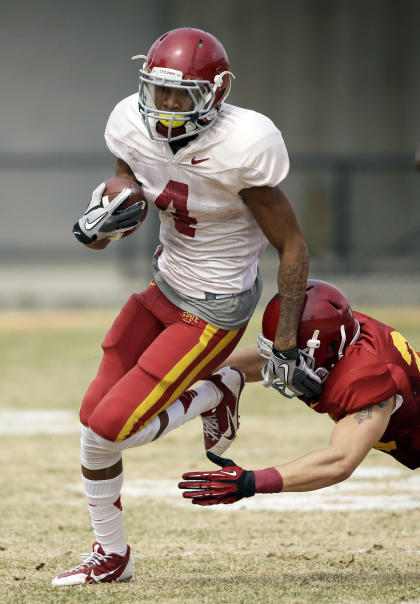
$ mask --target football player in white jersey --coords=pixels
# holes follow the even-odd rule
[[[256,112],[226,104],[232,76],[226,53],[221,43],[210,34],[198,29],[180,28],[162,35],[141,59],[139,92],[122,100],[111,113],[105,132],[106,143],[116,158],[116,174],[141,183],[148,202],[160,210],[160,246],[154,258],[154,278],[147,290],[131,296],[106,336],[103,345],[103,359],[83,401],[80,414],[82,428],[81,451],[83,485],[96,538],[92,553],[78,566],[54,578],[53,585],[71,585],[90,582],[128,581],[133,573],[129,547],[125,541],[120,496],[122,481],[122,450],[148,443],[198,415],[202,416],[205,450],[220,454],[231,444],[238,427],[238,402],[244,379],[240,370],[231,367],[213,373],[236,347],[256,306],[262,287],[257,263],[268,241],[278,250],[280,261],[278,276],[281,311],[272,353],[273,363],[295,389],[308,396],[320,392],[320,379],[311,371],[296,347],[296,331],[305,292],[308,268],[308,256],[303,234],[291,205],[278,186],[289,170],[288,154],[280,132],[268,118]],[[124,190],[105,214],[100,205],[104,184],[95,189],[90,207],[74,226],[74,235],[86,246],[100,250],[140,221],[141,205],[116,212],[129,193]],[[191,388],[199,379],[205,382]]]

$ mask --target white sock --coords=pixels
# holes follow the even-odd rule
[[[127,546],[124,535],[123,518],[120,500],[120,496],[123,480],[123,472],[113,479],[105,480],[91,480],[82,476],[82,483],[89,507],[92,525],[96,538],[106,553],[116,553],[122,555],[126,553]],[[81,449],[81,462],[84,467],[90,470],[97,470],[111,467],[121,460],[121,453],[107,450],[99,444],[90,428],[82,426]]]
[[[82,481],[88,504],[91,518],[92,525],[96,538],[106,553],[116,553],[120,555],[125,555],[127,548],[124,533],[123,518],[120,500],[120,494],[123,481],[123,473],[114,478],[109,480],[90,480],[82,476]]]

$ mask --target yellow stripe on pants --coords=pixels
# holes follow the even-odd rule
[[[134,426],[145,413],[162,397],[165,392],[179,377],[185,370],[205,349],[212,338],[220,329],[210,324],[207,324],[197,344],[170,370],[141,403],[128,419],[116,439],[119,443],[129,436]],[[162,407],[141,426],[142,427],[177,399],[194,380],[203,367],[222,351],[234,338],[237,334],[239,330],[233,330],[228,332],[211,352],[195,367],[190,372],[168,400]]]

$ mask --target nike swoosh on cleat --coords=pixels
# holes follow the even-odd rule
[[[117,570],[119,570],[119,568],[114,569],[114,570],[97,575],[92,571],[90,576],[95,582],[99,582],[104,578],[114,575]]]
[[[238,429],[238,422],[231,413],[230,409],[228,408],[226,409],[227,413],[227,417],[228,421],[229,432],[226,431],[223,435],[226,439],[230,440],[233,439],[233,438],[236,433]]]
[[[90,223],[87,217],[85,223],[85,228],[88,230],[92,229],[95,226],[106,216],[108,215],[108,212],[104,212],[104,213],[91,222]]]
[[[195,159],[195,157],[193,157],[191,161],[191,164],[196,165],[205,161],[209,160],[210,158],[199,159]]]

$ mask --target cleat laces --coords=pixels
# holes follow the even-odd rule
[[[208,436],[213,439],[218,439],[220,435],[219,432],[219,427],[217,418],[214,414],[209,416],[202,416],[203,428],[203,432],[205,436]]]
[[[83,560],[83,562],[69,571],[67,572],[72,572],[82,570],[88,566],[92,564],[98,566],[99,566],[105,561],[112,558],[112,554],[106,555],[108,554],[101,554],[95,551],[88,553],[81,553],[80,555]]]

